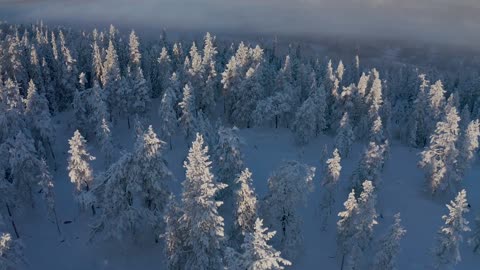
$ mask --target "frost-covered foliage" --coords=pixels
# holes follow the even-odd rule
[[[235,213],[234,211],[235,221],[234,225],[237,232],[237,234],[245,235],[246,233],[250,233],[254,231],[255,221],[258,216],[258,203],[255,191],[252,185],[252,174],[247,167],[242,172],[237,179],[235,183],[239,186],[235,193]]]
[[[7,233],[0,234],[0,270],[6,270],[23,269],[26,265],[26,261],[24,257],[24,247],[21,241],[17,239],[17,240],[12,239],[11,235]]]
[[[342,117],[339,128],[338,127],[337,133],[335,137],[335,146],[339,151],[340,155],[344,157],[348,157],[351,150],[352,144],[353,144],[355,140],[355,136],[351,125],[350,122],[348,113],[346,111]]]
[[[185,246],[181,248],[186,259],[182,261],[182,269],[221,269],[223,263],[221,247],[224,237],[224,222],[222,217],[218,213],[218,208],[221,206],[222,202],[214,200],[217,192],[225,188],[225,184],[217,183],[211,171],[211,162],[208,155],[208,147],[204,146],[203,136],[197,133],[196,138],[189,151],[187,159],[184,164],[186,171],[186,178],[183,183],[182,202],[181,206],[183,214],[180,218],[180,224],[179,229],[185,231],[184,240]]]
[[[331,158],[327,160],[324,168],[322,186],[324,187],[321,204],[321,208],[323,212],[323,221],[322,228],[325,229],[328,218],[331,214],[333,206],[335,202],[335,197],[339,178],[342,167],[340,163],[341,162],[341,158],[339,154],[338,149],[335,148]]]
[[[276,232],[268,232],[268,228],[263,227],[263,221],[257,218],[254,224],[253,231],[246,233],[244,242],[241,247],[243,253],[239,254],[237,259],[231,262],[228,269],[276,270],[281,270],[292,264],[291,262],[282,258],[281,253],[268,244],[267,242],[275,236]]]
[[[421,158],[419,165],[424,171],[427,184],[433,195],[439,190],[442,191],[455,188],[455,181],[457,178],[455,167],[459,153],[456,145],[459,133],[459,128],[458,124],[460,119],[455,106],[447,112],[442,121],[438,122],[434,133],[430,138],[430,142],[423,152],[421,152]]]
[[[467,191],[463,190],[458,193],[455,200],[446,205],[450,213],[441,217],[445,221],[445,225],[442,226],[438,233],[436,246],[433,251],[435,262],[435,266],[437,269],[452,268],[461,261],[460,249],[460,245],[463,241],[463,233],[470,231],[469,222],[465,219],[464,215],[469,212],[466,194]]]
[[[221,127],[218,131],[218,141],[213,152],[214,153],[216,168],[216,176],[219,181],[227,185],[226,189],[222,190],[220,193],[222,198],[231,198],[234,192],[237,188],[235,181],[244,168],[243,154],[240,150],[240,148],[244,143],[238,134],[238,128],[229,128]]]
[[[306,202],[308,193],[312,191],[313,187],[313,178],[315,175],[315,168],[295,161],[290,161],[283,164],[277,169],[273,173],[268,180],[269,192],[265,200],[265,215],[269,217],[269,223],[276,231],[280,232],[277,239],[276,239],[282,252],[289,258],[295,257],[297,250],[301,245],[303,238],[300,229],[302,223],[302,219],[299,215],[298,210],[302,203]]]
[[[352,182],[351,186],[357,190],[360,190],[361,185],[362,181],[366,179],[370,180],[378,186],[381,181],[381,173],[382,173],[385,161],[385,153],[387,150],[388,144],[378,145],[374,142],[370,142],[363,155],[359,162],[357,169],[354,172],[352,176]]]
[[[462,132],[457,143],[459,152],[458,157],[456,163],[456,176],[458,181],[461,181],[466,172],[474,161],[475,160],[477,151],[479,147],[480,124],[478,119],[470,122],[467,126]]]
[[[295,116],[295,120],[293,124],[293,128],[296,140],[299,144],[303,144],[307,143],[326,128],[325,111],[326,113],[325,91],[323,86],[318,87],[315,77],[311,75],[312,79],[312,84],[310,88],[310,95],[304,102],[297,111]]]
[[[192,87],[190,84],[186,84],[183,89],[183,96],[182,101],[178,104],[181,109],[181,116],[179,119],[180,124],[183,130],[185,136],[188,138],[192,135],[192,133],[195,129],[195,124],[196,119],[195,118],[196,112],[195,101],[195,97],[193,93]]]
[[[126,153],[105,172],[100,175],[98,181],[93,190],[96,202],[102,211],[94,222],[92,230],[93,235],[102,233],[104,238],[115,238],[120,240],[128,236],[134,236],[147,229],[147,233],[151,231],[158,236],[163,228],[163,214],[170,196],[168,184],[174,177],[166,165],[163,155],[164,142],[160,141],[150,125],[147,130],[137,137],[133,153]]]
[[[394,217],[394,223],[391,225],[387,234],[385,234],[378,244],[377,248],[378,250],[375,255],[373,267],[374,270],[393,270],[397,269],[397,258],[400,251],[400,242],[407,232],[401,224],[401,220],[400,213],[397,213]]]
[[[359,267],[366,251],[369,247],[372,239],[373,231],[373,227],[377,224],[377,216],[375,208],[376,200],[376,196],[374,192],[374,188],[371,181],[366,180],[362,183],[363,190],[358,199],[355,198],[355,192],[354,190],[350,193],[346,202],[344,203],[345,211],[340,212],[338,215],[340,219],[337,223],[337,243],[339,250],[343,256],[342,260],[346,261],[348,269],[354,269]]]
[[[87,204],[84,197],[85,193],[89,191],[92,187],[94,178],[93,171],[90,166],[90,161],[95,160],[95,159],[87,150],[87,142],[77,129],[72,137],[69,141],[70,148],[69,153],[68,168],[70,180],[75,186],[75,194],[80,205],[84,206]]]

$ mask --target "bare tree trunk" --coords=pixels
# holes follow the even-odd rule
[[[57,229],[58,232],[61,237],[62,234],[59,226],[58,219],[56,212],[56,209],[53,209],[53,212],[54,216]]]
[[[18,240],[19,237],[20,238],[15,222],[11,211],[9,206],[7,202],[6,205],[7,211],[11,220],[11,223],[14,230],[15,234]]]

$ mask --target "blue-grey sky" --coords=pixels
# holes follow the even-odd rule
[[[357,36],[416,40],[449,44],[458,44],[476,47],[480,42],[480,0],[234,0],[82,0],[0,0],[0,17],[12,21],[30,21],[38,19],[49,21],[117,23],[137,27],[144,25],[152,29],[159,28],[208,31],[239,31],[255,33],[274,33],[278,34],[315,35],[331,34],[342,36]]]

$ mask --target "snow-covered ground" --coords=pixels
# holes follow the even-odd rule
[[[57,209],[61,233],[57,231],[56,226],[38,213],[43,211],[32,210],[32,213],[26,213],[18,221],[19,231],[26,246],[26,254],[30,269],[117,269],[165,269],[164,257],[161,243],[149,242],[134,243],[120,242],[89,242],[89,223],[91,216],[89,212],[80,214],[72,195],[73,187],[69,180],[66,168],[68,141],[74,130],[67,124],[75,119],[71,113],[63,113],[54,118],[57,124],[55,150],[58,169],[54,172]],[[317,167],[317,175],[315,179],[315,191],[309,195],[308,204],[302,209],[304,242],[304,247],[289,269],[340,269],[340,259],[336,257],[336,216],[330,217],[327,231],[321,231],[319,208],[319,203],[322,190],[319,181],[321,152],[325,143],[332,150],[332,138],[325,136],[316,139],[304,147],[297,147],[289,130],[283,129],[256,129],[241,130],[240,134],[245,142],[243,149],[246,164],[253,174],[254,184],[258,197],[263,198],[267,191],[267,180],[271,172],[286,160],[296,160]],[[391,154],[382,175],[383,184],[378,188],[377,212],[381,215],[378,219],[379,225],[374,228],[376,240],[393,221],[393,215],[400,211],[407,233],[401,244],[401,251],[398,263],[400,269],[432,269],[432,256],[430,251],[433,246],[436,233],[443,223],[441,217],[449,211],[445,206],[447,199],[432,199],[424,190],[424,180],[422,172],[417,168],[418,150],[405,147],[394,142],[391,148]],[[184,177],[183,161],[187,154],[187,142],[178,136],[173,142],[173,150],[167,150],[167,162],[177,179],[172,188],[175,193],[179,194]],[[341,211],[348,194],[347,186],[351,175],[357,164],[364,146],[356,143],[350,157],[342,160],[341,186],[336,197],[335,213]],[[475,164],[464,180],[471,209],[467,216],[473,227],[474,215],[480,213],[480,166]],[[112,131],[115,142],[121,149],[130,150],[133,144],[134,131],[127,129],[127,122],[119,122]],[[462,261],[455,269],[480,269],[480,256],[473,254],[472,250],[465,241],[461,247]],[[92,163],[95,173],[101,172],[104,167],[98,145],[90,144],[89,148],[97,160]],[[152,113],[151,117],[154,129],[159,118]]]

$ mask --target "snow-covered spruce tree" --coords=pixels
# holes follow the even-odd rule
[[[131,169],[130,172],[134,174],[137,182],[143,192],[142,197],[143,202],[147,208],[153,213],[158,215],[162,214],[164,210],[170,195],[168,184],[173,179],[173,175],[166,165],[166,162],[163,157],[163,152],[165,143],[163,141],[159,140],[151,125],[150,125],[141,137],[139,137],[135,145],[134,156],[134,165]],[[158,219],[162,219],[159,215]]]
[[[317,113],[318,111],[316,107],[317,106],[316,101],[313,97],[308,97],[304,102],[300,108],[297,111],[295,115],[295,119],[293,124],[293,128],[295,139],[297,143],[302,145],[307,143],[313,138],[314,138],[317,132]]]
[[[333,152],[332,157],[326,161],[325,171],[323,178],[322,185],[324,189],[322,197],[321,207],[323,216],[322,225],[322,229],[325,230],[329,216],[331,215],[332,209],[335,202],[335,196],[342,167],[340,163],[341,159],[338,149],[335,149]]]
[[[394,223],[390,227],[388,232],[380,241],[377,246],[377,251],[374,258],[373,270],[396,270],[397,268],[396,263],[398,255],[400,251],[400,242],[407,232],[401,224],[400,212],[394,215]]]
[[[335,137],[335,146],[339,151],[340,155],[345,158],[348,157],[351,150],[352,144],[353,144],[355,140],[355,136],[351,125],[350,122],[348,113],[344,113],[344,114],[340,122],[340,124],[339,128]]]
[[[339,213],[340,219],[337,224],[337,243],[342,256],[342,268],[345,262],[349,270],[358,268],[368,247],[369,247],[372,239],[373,227],[377,224],[376,217],[377,217],[375,208],[376,198],[374,191],[374,188],[371,181],[365,180],[362,185],[363,189],[358,199],[355,199],[355,193],[353,189],[345,203],[344,202],[345,211]]]
[[[243,143],[242,139],[239,137],[237,128],[229,128],[221,127],[218,131],[218,142],[213,150],[216,167],[216,176],[219,181],[227,185],[228,186],[219,193],[220,197],[223,201],[232,199],[232,195],[237,188],[235,181],[244,168],[243,154],[241,153],[240,148]]]
[[[47,215],[52,221],[56,222],[57,227],[58,229],[58,223],[56,215],[55,204],[55,197],[53,179],[49,171],[48,165],[44,159],[42,159],[39,164],[38,186],[40,186],[43,199],[46,205]]]
[[[86,141],[83,137],[78,130],[76,130],[73,137],[69,141],[70,149],[69,151],[68,168],[70,180],[75,186],[75,192],[76,198],[82,208],[88,207],[88,201],[85,197],[85,193],[89,191],[92,187],[94,178],[92,169],[91,168],[89,162],[96,159],[92,156],[91,156],[87,149]],[[92,208],[93,214],[95,211],[92,204]]]
[[[381,117],[378,115],[374,121],[372,126],[371,126],[369,139],[371,142],[375,142],[378,145],[380,145],[384,143],[386,139],[386,137],[384,133],[382,121]]]
[[[107,118],[102,118],[101,123],[97,128],[97,129],[96,133],[98,142],[100,145],[101,152],[104,153],[104,163],[106,167],[110,166],[113,160],[114,149],[111,132],[110,127],[110,123],[105,119]]]
[[[285,266],[291,265],[291,262],[281,257],[281,253],[268,244],[267,242],[275,236],[276,231],[268,232],[268,228],[263,227],[263,221],[257,218],[254,224],[254,229],[252,232],[248,232],[245,236],[245,240],[241,247],[243,252],[239,257],[238,264],[228,269],[276,270],[280,270],[285,269]]]
[[[255,221],[258,216],[258,203],[256,195],[254,189],[252,185],[252,174],[247,167],[242,172],[237,179],[236,182],[239,186],[235,193],[235,209],[234,213],[235,219],[234,227],[235,231],[235,238],[241,238],[241,236],[254,231]]]
[[[378,187],[380,183],[381,179],[380,177],[383,169],[384,161],[385,163],[384,153],[385,149],[384,145],[378,145],[374,142],[370,142],[367,149],[365,149],[361,159],[360,160],[358,166],[354,172],[351,179],[352,181],[351,187],[357,190],[357,191],[361,190],[361,184],[365,179],[369,179]]]
[[[170,77],[172,73],[172,61],[170,57],[169,53],[166,47],[163,47],[157,60],[157,64],[156,73],[152,78],[152,97],[156,97],[160,96],[161,92],[168,87]]]
[[[139,239],[143,236],[147,236],[151,233],[155,235],[155,240],[160,235],[163,228],[163,214],[170,195],[168,188],[168,182],[172,179],[172,175],[167,167],[162,155],[163,142],[158,139],[151,126],[146,131],[138,135],[133,153],[125,154],[105,172],[100,177],[93,191],[98,205],[102,212],[94,222],[92,230],[92,236],[102,234],[106,238],[112,238],[120,240],[127,238]]]
[[[431,85],[428,94],[428,111],[429,109],[428,116],[428,123],[432,123],[428,127],[428,134],[432,133],[436,129],[434,124],[442,119],[443,110],[446,104],[445,95],[446,91],[444,89],[443,84],[439,79],[435,84]]]
[[[357,199],[358,203],[357,231],[356,238],[356,244],[359,245],[361,251],[364,252],[369,246],[372,240],[373,236],[373,227],[379,223],[376,220],[377,216],[376,209],[376,196],[374,188],[372,181],[365,180],[362,185],[363,190],[361,193],[359,198]]]
[[[208,154],[208,147],[204,146],[203,136],[197,133],[196,138],[189,151],[187,159],[184,164],[186,171],[186,178],[183,183],[182,202],[182,207],[183,213],[180,219],[180,229],[185,230],[185,242],[188,246],[186,249],[185,260],[182,269],[222,269],[222,253],[221,246],[224,236],[224,222],[222,217],[218,213],[218,208],[223,203],[215,200],[215,196],[218,191],[225,188],[225,184],[217,184],[211,171],[211,165]]]
[[[476,156],[476,153],[479,147],[480,124],[478,119],[470,122],[466,128],[462,133],[457,143],[459,152],[456,164],[456,171],[457,181],[461,181],[466,172],[474,161]]]
[[[295,161],[290,161],[283,164],[276,170],[273,173],[268,180],[269,191],[265,199],[264,210],[265,216],[269,217],[269,224],[280,233],[277,239],[278,245],[287,258],[294,258],[303,241],[303,237],[300,228],[302,221],[298,213],[298,208],[301,204],[306,202],[308,193],[312,191],[313,187],[313,178],[315,174],[315,168]]]
[[[148,89],[147,82],[144,77],[142,68],[141,67],[141,55],[139,49],[139,42],[137,36],[133,30],[130,35],[129,44],[129,51],[130,55],[129,60],[129,70],[128,74],[129,82],[131,89],[128,100],[129,111],[128,115],[133,114],[143,115],[146,111],[148,105],[150,101],[150,89]]]
[[[54,138],[54,126],[53,126],[47,100],[43,95],[38,93],[33,80],[30,80],[29,84],[28,93],[26,101],[25,112],[26,117],[31,124],[31,132],[34,137],[40,144],[39,146],[43,148],[45,151],[38,151],[44,155],[47,149],[54,158],[53,150],[51,144]]]
[[[172,136],[175,132],[177,127],[177,119],[176,115],[175,106],[177,98],[175,93],[173,89],[170,87],[165,90],[165,91],[161,100],[160,105],[158,110],[158,114],[161,120],[160,130],[160,134],[161,138],[169,142],[170,149],[172,149]]]
[[[460,119],[454,106],[444,117],[442,121],[438,122],[434,133],[430,138],[430,143],[421,154],[421,158],[419,165],[424,171],[427,184],[433,195],[439,190],[442,191],[455,188],[453,181],[456,179],[455,165],[459,153],[456,144],[458,137],[458,123]]]
[[[126,106],[125,102],[126,90],[126,83],[121,77],[118,55],[116,50],[112,41],[110,39],[108,48],[106,51],[105,61],[103,65],[102,81],[102,85],[104,90],[105,95],[105,99],[108,104],[109,110],[112,117],[115,116],[116,117],[120,114],[124,112]]]
[[[413,104],[413,112],[410,116],[410,123],[408,127],[408,132],[406,140],[411,145],[415,147],[424,147],[428,142],[429,132],[431,132],[429,129],[429,122],[433,120],[429,118],[429,114],[428,107],[429,109],[428,94],[427,89],[430,83],[426,78],[425,74],[419,75],[420,82],[420,86],[419,91],[415,100]]]
[[[348,196],[348,199],[343,203],[345,210],[338,213],[340,219],[337,223],[337,248],[342,257],[342,268],[346,258],[348,260],[352,255],[352,251],[356,248],[354,236],[356,235],[357,231],[356,227],[357,225],[357,220],[358,204],[357,200],[355,196],[355,191],[352,189]]]
[[[192,135],[192,133],[195,129],[195,112],[196,114],[195,99],[193,93],[192,87],[190,84],[186,84],[183,89],[183,96],[182,101],[178,104],[182,112],[179,121],[184,133],[185,137],[188,138]]]
[[[38,156],[34,146],[33,140],[24,135],[24,133],[20,131],[14,138],[10,138],[6,143],[9,151],[8,165],[10,169],[10,175],[14,188],[15,195],[14,198],[15,207],[22,208],[30,205],[34,206],[33,189],[37,184],[38,169],[40,161],[37,156]]]
[[[186,249],[188,247],[185,241],[186,239],[186,233],[180,225],[180,219],[182,215],[182,210],[176,201],[175,197],[172,195],[169,200],[164,217],[165,228],[165,232],[162,236],[165,242],[165,254],[168,261],[167,268],[171,270],[180,270],[185,262]]]
[[[449,210],[449,214],[441,217],[445,221],[445,225],[442,226],[438,233],[436,246],[433,251],[436,269],[453,269],[453,267],[461,261],[460,248],[459,250],[460,245],[463,241],[463,237],[462,234],[471,230],[468,226],[469,222],[465,219],[464,215],[469,211],[466,195],[466,190],[461,190],[455,198],[455,200],[446,205]]]
[[[480,216],[477,216],[475,220],[475,227],[473,231],[473,235],[469,238],[468,243],[472,246],[474,254],[475,253],[480,253]]]
[[[61,64],[61,72],[59,76],[59,81],[60,91],[55,91],[56,95],[56,103],[61,111],[70,107],[72,102],[76,87],[77,76],[76,60],[73,58],[69,48],[66,45],[65,38],[61,30],[59,33],[61,54],[62,57],[60,58],[63,62]]]
[[[249,68],[244,79],[237,85],[239,86],[232,87],[231,92],[232,101],[231,108],[229,108],[230,121],[234,124],[239,127],[245,127],[250,128],[253,124],[253,120],[252,113],[255,109],[259,100],[263,95],[264,90],[260,82],[260,76],[259,72],[260,67],[258,66],[255,68]]]
[[[12,239],[11,235],[7,233],[2,233],[0,236],[0,270],[6,270],[23,269],[26,265],[26,261],[24,255],[24,247],[23,243],[19,240]]]

